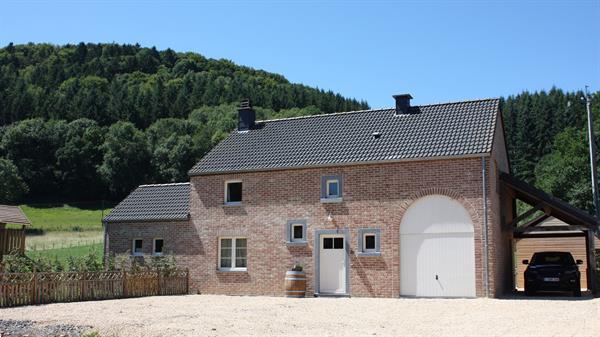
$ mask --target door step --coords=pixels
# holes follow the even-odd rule
[[[315,292],[314,297],[320,297],[337,298],[347,298],[351,297],[350,294],[338,294],[320,293],[316,293]]]

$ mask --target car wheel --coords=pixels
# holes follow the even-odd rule
[[[526,296],[533,296],[535,293],[532,289],[526,286],[525,287],[525,291],[524,291]]]

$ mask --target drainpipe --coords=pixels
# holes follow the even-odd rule
[[[481,156],[482,162],[482,181],[483,203],[483,231],[482,235],[483,249],[483,284],[485,291],[485,297],[489,297],[489,265],[488,242],[488,220],[487,197],[487,181],[486,158]]]

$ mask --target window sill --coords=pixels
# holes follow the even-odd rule
[[[161,257],[165,255],[162,253],[153,253],[152,256],[159,257]]]
[[[306,241],[286,241],[285,244],[287,246],[307,246],[308,244],[308,242]]]
[[[322,198],[320,199],[321,203],[340,203],[344,200],[340,197],[336,198]]]
[[[356,255],[360,257],[376,257],[381,256],[381,253],[379,252],[358,252]]]
[[[238,268],[236,269],[217,269],[217,273],[247,273],[247,268]]]
[[[242,204],[242,202],[227,202],[222,206],[228,207],[237,206],[241,206]]]
[[[132,257],[142,257],[145,255],[142,253],[134,253],[136,254],[131,254]]]

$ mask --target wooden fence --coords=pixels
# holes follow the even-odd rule
[[[124,272],[89,272],[57,273],[0,273],[0,307],[5,307],[48,303],[111,299],[163,295],[174,295],[187,294],[189,287],[189,270],[165,271]]]

